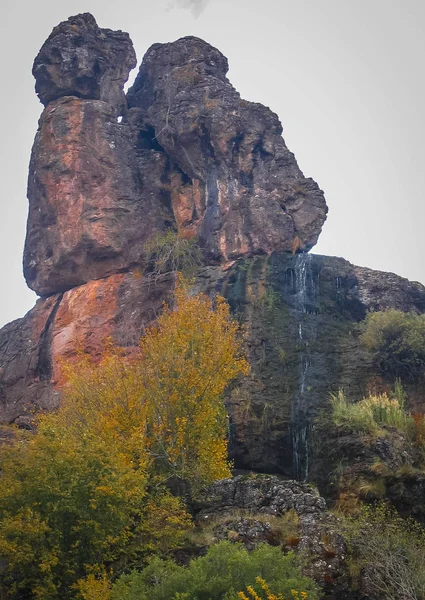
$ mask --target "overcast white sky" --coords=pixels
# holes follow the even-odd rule
[[[244,98],[270,106],[280,116],[287,145],[294,152],[305,175],[313,177],[325,192],[330,212],[321,237],[313,252],[341,256],[356,264],[394,272],[425,284],[425,196],[425,85],[424,76],[425,42],[425,0],[229,0],[22,0],[18,2],[4,2],[1,12],[0,52],[2,137],[1,148],[0,266],[2,285],[0,297],[0,325],[21,316],[33,306],[36,296],[26,288],[22,274],[21,259],[27,215],[26,184],[30,150],[42,107],[35,95],[31,71],[33,59],[55,25],[78,12],[92,12],[100,26],[128,31],[133,41],[139,61],[151,43],[172,41],[186,35],[197,35],[217,47],[228,57],[230,66],[229,78]]]

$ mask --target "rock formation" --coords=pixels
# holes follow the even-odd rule
[[[158,141],[178,167],[173,180],[172,202],[177,224],[182,235],[196,235],[212,258],[231,259],[246,255],[283,250],[291,251],[295,246],[307,250],[315,245],[327,212],[323,194],[314,181],[304,177],[282,137],[282,127],[277,116],[266,107],[243,100],[226,78],[228,68],[227,59],[217,50],[198,38],[187,37],[170,44],[156,44],[149,49],[144,58],[137,78],[128,95],[129,105],[142,109]]]
[[[29,204],[28,228],[24,256],[24,272],[29,286],[42,296],[58,293],[90,281],[128,270],[143,262],[144,244],[156,232],[173,227],[183,237],[196,238],[209,258],[221,263],[242,256],[279,250],[310,249],[316,242],[327,213],[323,194],[313,181],[304,177],[281,137],[282,128],[276,115],[263,106],[242,100],[226,78],[227,60],[218,50],[196,38],[184,38],[171,44],[155,45],[146,53],[135,84],[125,99],[123,87],[131,68],[135,66],[135,54],[127,34],[100,29],[90,14],[84,14],[70,19],[55,28],[35,60],[33,71],[39,96],[46,108],[42,114],[32,153],[28,188]]]
[[[261,543],[277,545],[302,554],[308,561],[307,573],[331,593],[330,598],[349,598],[348,581],[345,562],[346,544],[339,533],[336,519],[326,511],[326,502],[312,486],[274,476],[254,474],[245,474],[216,482],[207,489],[204,496],[195,508],[195,516],[200,528],[208,526],[216,542],[225,539],[244,544],[247,549],[253,549]],[[278,517],[287,516],[287,531],[280,529]]]
[[[123,86],[136,59],[128,34],[99,28],[91,14],[74,16],[54,29],[34,62],[35,88],[44,106],[32,153],[28,185],[29,213],[23,270],[29,286],[42,296],[26,316],[0,330],[0,422],[29,427],[33,411],[53,408],[58,402],[57,384],[61,381],[60,358],[71,362],[80,349],[94,356],[101,353],[105,339],[111,337],[117,344],[131,346],[155,318],[174,281],[172,272],[153,278],[146,275],[147,246],[156,236],[172,230],[182,238],[196,240],[203,252],[205,265],[196,272],[195,289],[209,293],[222,292],[247,329],[252,376],[229,393],[228,404],[231,417],[231,447],[237,466],[296,476],[300,479],[322,477],[315,441],[314,419],[327,402],[329,392],[342,386],[356,397],[383,379],[359,344],[356,326],[368,310],[391,307],[425,312],[425,288],[397,276],[354,267],[342,259],[310,255],[306,252],[316,243],[327,212],[323,194],[315,182],[304,177],[283,139],[279,118],[266,107],[243,100],[226,78],[227,60],[219,51],[198,38],[188,37],[169,44],[155,44],[147,52],[134,85],[125,97]]]
[[[33,71],[36,78],[36,90],[46,107],[41,117],[31,156],[28,190],[29,214],[24,259],[24,273],[29,286],[42,296],[61,292],[92,280],[128,270],[130,266],[140,262],[144,243],[149,236],[171,224],[173,217],[166,200],[160,193],[161,181],[167,166],[167,159],[164,154],[145,149],[140,141],[140,132],[129,123],[119,123],[117,118],[127,107],[122,87],[135,63],[134,50],[127,34],[98,28],[92,16],[85,14],[72,18],[55,28],[36,58]]]

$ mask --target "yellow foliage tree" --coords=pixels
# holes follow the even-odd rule
[[[248,372],[248,364],[242,353],[237,324],[230,318],[228,304],[219,296],[214,303],[205,295],[188,296],[183,284],[179,284],[175,293],[176,303],[173,311],[167,306],[157,323],[140,342],[141,359],[138,368],[144,404],[149,407],[149,423],[148,432],[150,453],[160,467],[180,478],[207,483],[230,475],[227,459],[227,435],[228,420],[222,396],[227,385],[237,376]]]
[[[230,475],[230,468],[227,458],[227,436],[228,420],[223,400],[223,393],[227,385],[237,376],[248,372],[248,364],[243,355],[237,323],[231,319],[227,303],[220,296],[213,301],[203,294],[189,296],[185,284],[180,281],[175,289],[175,304],[173,309],[166,305],[156,324],[150,328],[141,340],[137,354],[127,358],[110,345],[99,364],[94,365],[86,358],[82,357],[77,366],[68,366],[66,372],[68,380],[59,417],[67,428],[81,435],[115,440],[133,460],[148,462],[156,474],[186,480],[196,487]]]
[[[214,303],[204,295],[189,296],[181,283],[176,288],[174,309],[166,306],[157,323],[141,341],[138,352],[131,356],[109,346],[100,362],[95,365],[82,355],[77,364],[66,366],[67,382],[64,388],[61,408],[54,414],[44,415],[40,420],[37,434],[19,442],[19,446],[0,449],[0,592],[12,599],[26,597],[55,600],[59,595],[64,598],[96,598],[107,590],[109,584],[105,569],[111,570],[113,576],[150,553],[163,552],[178,544],[184,531],[190,526],[190,520],[180,499],[173,496],[163,484],[170,478],[177,477],[191,483],[193,489],[229,474],[226,437],[227,421],[222,395],[229,382],[240,373],[247,373],[248,365],[242,355],[237,324],[230,319],[228,305],[219,297]]]

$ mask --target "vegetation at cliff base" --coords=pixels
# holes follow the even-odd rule
[[[205,556],[192,560],[187,567],[178,565],[170,560],[166,561],[156,558],[141,572],[133,572],[120,578],[112,588],[111,600],[169,600],[173,599],[198,600],[240,600],[243,594],[249,594],[248,587],[256,591],[257,598],[277,598],[281,594],[285,600],[291,600],[295,597],[301,599],[315,600],[320,597],[318,589],[311,579],[302,575],[300,560],[292,553],[284,555],[280,549],[264,544],[249,553],[242,545],[223,541],[211,547]],[[265,596],[258,578],[266,582],[271,595]]]
[[[425,530],[417,523],[411,519],[402,519],[395,510],[382,503],[374,507],[365,505],[358,515],[343,520],[343,532],[348,544],[350,573],[354,582],[361,587],[366,596],[372,598],[382,598],[388,600],[425,600]]]
[[[181,282],[176,288],[174,308],[165,307],[157,322],[141,340],[140,347],[131,354],[109,347],[96,365],[82,355],[76,365],[63,366],[67,378],[61,407],[56,413],[41,416],[36,434],[30,434],[0,451],[0,594],[9,599],[105,598],[109,580],[130,567],[144,563],[148,556],[166,554],[181,541],[183,533],[192,524],[183,500],[170,492],[175,481],[181,481],[186,493],[194,494],[206,484],[230,474],[227,452],[227,419],[222,398],[225,387],[236,376],[247,372],[247,363],[242,354],[237,325],[230,319],[228,305],[218,297],[214,303],[204,295],[189,296]]]

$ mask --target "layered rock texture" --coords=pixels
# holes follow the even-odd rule
[[[157,315],[174,282],[173,272],[149,277],[147,262],[152,241],[170,231],[182,238],[195,240],[203,252],[204,264],[195,274],[194,290],[224,294],[248,332],[247,349],[252,368],[250,377],[229,391],[228,404],[231,420],[231,450],[238,467],[290,475],[300,479],[323,479],[332,460],[332,447],[325,454],[314,424],[317,416],[328,407],[329,392],[343,388],[355,398],[374,387],[389,385],[360,344],[357,325],[367,311],[392,307],[406,311],[425,312],[425,288],[395,275],[356,267],[341,259],[307,254],[318,239],[327,211],[323,194],[313,180],[305,178],[284,142],[279,118],[264,106],[242,100],[227,78],[227,60],[219,51],[198,38],[188,37],[169,44],[156,44],[148,50],[132,89],[124,96],[123,86],[136,59],[128,34],[99,28],[91,14],[82,14],[56,26],[34,62],[36,89],[44,107],[32,153],[28,186],[29,214],[23,269],[29,286],[42,296],[30,313],[0,330],[0,422],[30,427],[32,412],[57,406],[62,361],[72,361],[81,349],[95,357],[102,352],[106,338],[130,348]],[[421,390],[411,385],[410,394],[419,398]]]
[[[155,232],[170,226],[174,221],[168,197],[163,197],[161,179],[167,171],[168,160],[164,153],[154,151],[143,142],[138,126],[118,121],[127,108],[123,85],[136,62],[134,50],[127,34],[100,29],[91,15],[85,14],[72,18],[55,28],[35,60],[33,72],[36,79],[36,90],[46,107],[41,117],[31,156],[28,190],[29,214],[24,257],[24,273],[29,286],[40,295],[45,296],[64,291],[89,281],[127,270],[141,259],[144,243]]]

